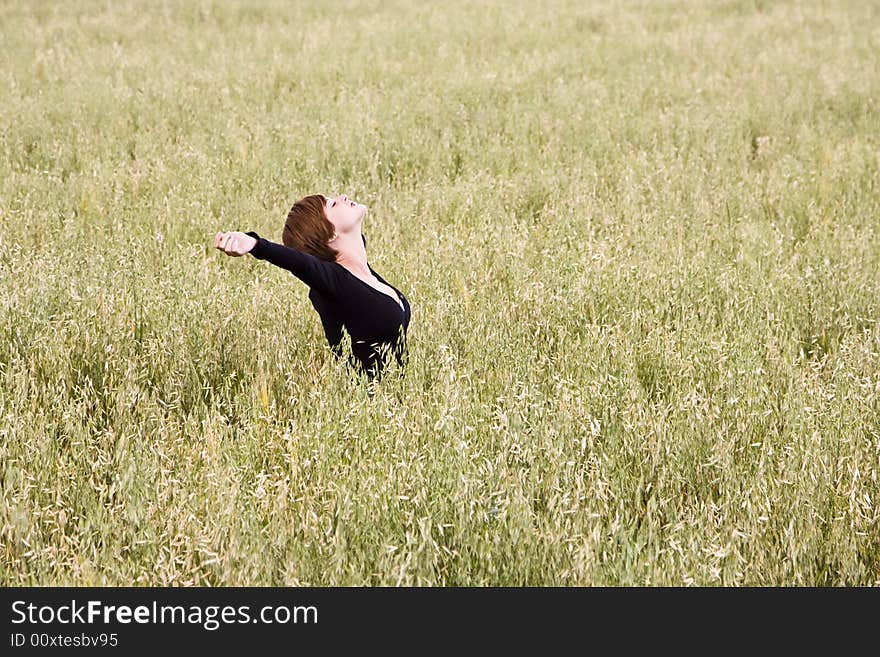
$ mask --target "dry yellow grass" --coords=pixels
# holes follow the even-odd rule
[[[0,485],[0,584],[401,584],[787,584],[846,585],[880,583],[880,330],[878,326],[878,128],[880,8],[864,1],[574,2],[118,2],[0,4]],[[334,365],[302,285],[286,273],[249,258],[227,259],[210,245],[217,230],[252,230],[278,241],[286,207],[305,193],[341,191],[371,206],[366,232],[371,264],[412,300],[411,365],[402,381],[388,380],[372,398]]]

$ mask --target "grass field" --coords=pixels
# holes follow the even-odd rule
[[[0,8],[0,584],[216,585],[880,585],[880,4],[858,0],[419,2],[5,2]],[[253,230],[278,242],[287,208],[307,193],[344,193],[370,207],[364,227],[371,265],[411,299],[410,366],[402,380],[388,379],[371,396],[333,361],[303,283],[262,261],[227,257],[212,247],[216,231]]]

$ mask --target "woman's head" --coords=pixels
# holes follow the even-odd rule
[[[330,245],[341,234],[346,234],[358,229],[367,210],[366,206],[354,202],[343,195],[328,198],[319,194],[307,196],[296,202],[288,213],[282,235],[282,242],[288,246],[331,262],[336,261],[337,251]]]

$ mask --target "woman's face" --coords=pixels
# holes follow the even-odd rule
[[[324,208],[324,212],[329,221],[333,224],[337,232],[342,233],[348,232],[362,223],[364,216],[367,211],[367,206],[355,202],[344,195],[337,195],[339,196],[326,197]]]

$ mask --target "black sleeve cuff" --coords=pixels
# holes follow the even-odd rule
[[[244,233],[256,239],[258,241],[249,253],[253,256],[259,259],[261,258],[260,252],[262,247],[261,241],[262,239],[255,231],[249,231]]]

